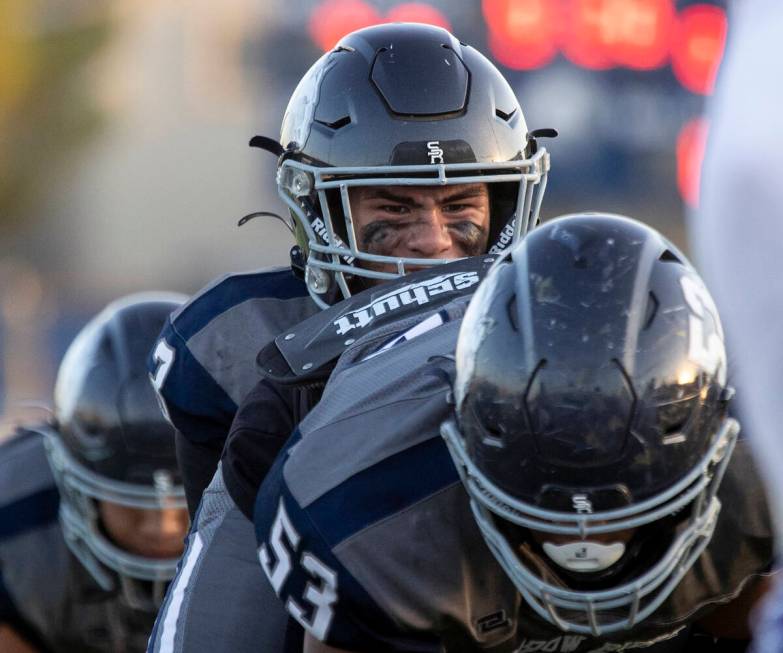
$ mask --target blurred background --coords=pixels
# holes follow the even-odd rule
[[[259,219],[237,228],[237,219],[254,210],[283,211],[274,187],[275,160],[270,154],[246,146],[253,134],[276,136],[288,97],[310,64],[347,32],[376,22],[401,20],[440,24],[494,59],[518,94],[529,128],[556,127],[561,136],[545,143],[552,155],[552,171],[542,214],[546,218],[587,208],[625,213],[654,225],[684,248],[684,212],[698,201],[698,176],[708,126],[702,118],[705,98],[711,93],[729,28],[724,2],[657,0],[441,0],[411,3],[392,0],[155,0],[0,0],[0,420],[11,421],[26,412],[27,401],[48,400],[58,362],[71,338],[91,315],[119,294],[146,289],[171,289],[191,294],[220,274],[287,263],[291,239],[281,223]]]

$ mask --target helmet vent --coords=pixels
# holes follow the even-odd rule
[[[507,310],[510,323],[515,332],[519,332],[518,318],[517,313],[517,299],[515,294],[507,303]]]
[[[676,444],[680,444],[686,441],[687,437],[684,432],[686,426],[687,420],[683,420],[664,429],[661,442],[665,445]]]
[[[483,423],[484,436],[481,441],[486,445],[497,448],[504,448],[504,431],[494,425]]]
[[[346,126],[351,123],[351,119],[349,115],[347,115],[332,122],[328,122],[320,120],[314,121],[336,131]]]
[[[516,114],[517,109],[515,107],[509,114],[496,107],[495,112],[497,117],[506,122],[510,121],[512,117]]]
[[[675,423],[668,426],[664,429],[664,436],[667,437],[672,435],[681,433],[685,428],[687,419],[681,419]]]
[[[643,329],[646,329],[650,327],[657,313],[659,305],[659,302],[654,293],[650,291],[648,301],[646,309],[646,312]]]
[[[670,249],[666,249],[659,257],[659,261],[666,262],[671,262],[682,263],[681,259],[672,251]]]

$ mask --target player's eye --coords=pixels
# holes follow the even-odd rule
[[[465,211],[469,209],[473,208],[473,206],[469,204],[463,203],[454,203],[456,204],[451,204],[444,206],[444,211],[451,213],[457,213]]]
[[[397,215],[403,215],[409,213],[409,207],[401,204],[386,204],[378,207],[378,210],[385,213]]]

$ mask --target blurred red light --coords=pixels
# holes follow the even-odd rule
[[[566,17],[562,42],[562,49],[565,56],[575,64],[587,68],[599,70],[617,66],[646,70],[663,66],[668,58],[671,32],[675,14],[672,0],[566,0]]]
[[[384,19],[389,22],[413,22],[429,24],[451,30],[451,26],[448,20],[437,8],[425,3],[407,3],[391,8]]]
[[[606,10],[606,0],[566,0],[566,6],[563,36],[561,47],[564,55],[575,64],[588,69],[599,70],[611,67],[612,63],[606,46],[607,38],[606,32],[612,26],[606,22],[611,19]]]
[[[679,191],[685,203],[692,207],[698,206],[701,170],[706,144],[708,129],[708,123],[705,118],[700,117],[691,120],[684,125],[678,136],[676,146],[677,170],[677,183]]]
[[[676,24],[672,46],[672,66],[675,76],[686,89],[697,94],[710,94],[713,89],[716,75],[724,50],[727,27],[727,18],[724,10],[714,5],[701,4],[688,7],[679,14]]]
[[[639,70],[650,70],[662,67],[668,60],[672,33],[675,17],[675,10],[671,0],[635,0],[626,4],[625,13],[617,17],[622,21],[618,26],[615,43],[610,47],[615,64]]]
[[[324,51],[330,51],[344,35],[358,29],[383,22],[381,15],[371,6],[362,0],[325,0],[314,9],[310,16],[308,27],[309,34],[315,43]]]
[[[534,69],[547,64],[557,54],[557,38],[556,31],[559,20],[558,4],[552,0],[483,0],[482,8],[489,30],[489,48],[496,60],[507,67],[518,70]]]

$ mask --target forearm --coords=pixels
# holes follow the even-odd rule
[[[178,463],[183,475],[183,481],[189,513],[192,521],[204,491],[211,481],[217,467],[223,447],[223,441],[208,441],[204,443],[193,443],[177,431],[175,440]]]

